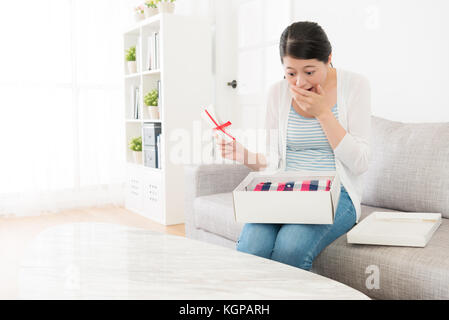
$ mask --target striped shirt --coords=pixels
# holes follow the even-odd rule
[[[306,118],[298,114],[295,110],[292,105],[290,109],[287,132],[286,169],[288,171],[304,170],[313,171],[336,171],[334,153],[323,130],[319,121],[315,118]],[[337,103],[332,109],[333,113],[338,120]]]

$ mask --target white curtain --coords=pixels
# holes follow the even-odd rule
[[[133,1],[119,0],[43,0],[37,1],[0,1],[0,38],[1,42],[0,67],[0,215],[35,215],[44,212],[55,212],[64,209],[112,204],[123,205],[125,167],[125,153],[123,93],[123,63],[124,57],[122,33],[132,14]]]

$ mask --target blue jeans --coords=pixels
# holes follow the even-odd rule
[[[356,221],[356,212],[353,204],[344,186],[342,185],[338,205],[333,224],[271,224],[249,223],[245,224],[237,243],[236,248],[239,251],[270,259],[306,270],[310,270],[314,259],[321,251],[335,240],[350,230],[354,225]]]

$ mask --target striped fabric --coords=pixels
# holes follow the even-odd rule
[[[295,110],[292,105],[290,110],[288,122],[287,135],[286,166],[287,171],[303,170],[314,171],[336,171],[334,153],[320,124],[318,120],[314,118],[306,118],[298,114]],[[336,118],[338,119],[337,103],[333,108],[332,111]]]
[[[290,182],[276,183],[268,182],[264,182],[258,183],[253,191],[330,191],[331,185],[331,180],[327,179],[325,180],[307,180],[294,182],[294,181]]]

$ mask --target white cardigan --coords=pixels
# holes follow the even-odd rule
[[[356,222],[358,222],[361,214],[361,199],[363,191],[362,174],[367,171],[370,158],[370,148],[369,144],[371,127],[371,95],[369,82],[363,75],[337,68],[337,105],[340,123],[347,133],[334,151],[336,170],[354,205],[357,215]],[[266,119],[266,151],[267,167],[260,171],[270,171],[285,170],[286,160],[286,138],[289,113],[293,97],[290,91],[288,82],[284,79],[273,84],[268,91]]]

